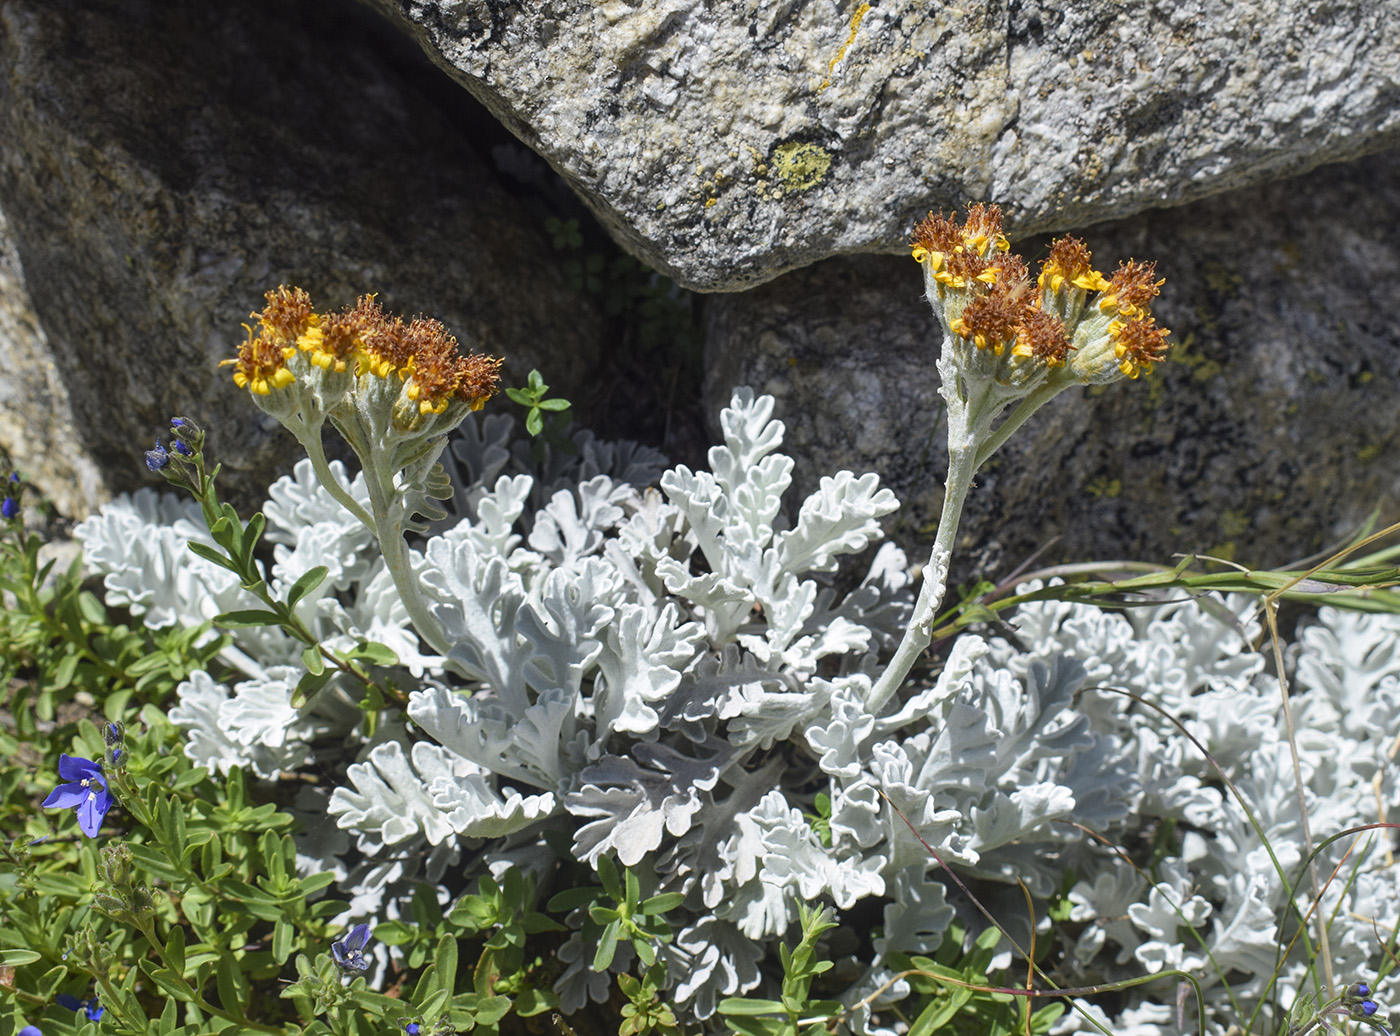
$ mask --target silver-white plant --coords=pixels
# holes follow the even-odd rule
[[[1023,880],[1046,910],[1066,889],[1079,934],[1070,955],[1085,977],[1118,977],[1178,967],[1201,976],[1223,1025],[1230,1017],[1219,975],[1232,975],[1238,997],[1272,972],[1284,886],[1255,832],[1200,753],[1162,713],[1180,718],[1243,789],[1284,869],[1296,869],[1303,845],[1275,687],[1251,645],[1247,601],[1232,601],[1240,626],[1188,601],[1128,615],[1054,602],[1023,606],[1016,618],[1019,642],[961,635],[937,679],[871,711],[868,693],[909,618],[913,595],[902,554],[880,540],[878,520],[896,505],[872,476],[827,478],[787,523],[780,505],[792,473],[771,399],[740,390],[722,416],[725,443],[710,452],[711,472],[675,468],[661,475],[659,492],[597,472],[598,444],[586,440],[573,482],[531,509],[533,478],[507,442],[509,419],[492,418],[462,444],[457,462],[466,513],[413,554],[414,569],[451,648],[443,657],[420,653],[406,614],[355,523],[319,487],[306,462],[270,490],[271,585],[285,586],[313,563],[335,565],[323,592],[299,604],[300,616],[328,641],[368,636],[396,645],[411,692],[406,724],[385,724],[367,739],[347,689],[334,682],[301,711],[290,707],[297,645],[261,630],[236,630],[225,659],[246,677],[226,687],[199,673],[183,685],[172,719],[189,733],[188,755],[216,771],[240,764],[263,776],[308,766],[312,740],[337,739],[349,764],[341,783],[309,801],[356,840],[327,854],[308,843],[306,866],[335,869],[365,915],[394,916],[409,877],[460,887],[463,878],[514,864],[549,873],[548,831],[568,831],[579,860],[609,855],[641,874],[648,892],[684,892],[675,941],[662,948],[676,1002],[712,1027],[718,999],[753,991],[802,902],[825,897],[846,911],[865,899],[884,905],[872,948],[845,997],[852,1005],[876,994],[891,976],[888,954],[931,952],[965,902],[950,891],[920,837],[963,876],[993,888]],[[1386,733],[1400,723],[1400,659],[1386,648],[1398,631],[1393,620],[1325,611],[1297,644],[1295,718],[1309,733],[1300,745],[1315,839],[1399,806]],[[178,506],[146,495],[116,501],[78,531],[107,588],[149,619],[192,624],[237,603],[198,558],[171,546],[200,532]],[[1377,852],[1331,901],[1338,971],[1354,974],[1376,964],[1369,917],[1388,926],[1400,910],[1400,889]],[[607,995],[611,981],[589,970],[593,953],[576,930],[559,987],[566,1011]],[[1124,846],[1166,823],[1183,832],[1148,880],[1082,830]],[[866,575],[843,593],[831,579],[840,557],[865,553]],[[905,986],[882,990],[858,1017],[873,1032]],[[987,896],[1010,919],[1024,914],[1017,895]],[[1175,1033],[1175,1020],[1138,1015],[1132,1024]],[[448,870],[470,846],[472,871]],[[1175,996],[1145,986],[1141,1004]],[[1164,711],[1142,707],[1113,689],[1131,692]]]
[[[1124,615],[1084,605],[1036,603],[1017,612],[1015,640],[962,633],[935,677],[910,676],[931,640],[962,504],[976,470],[1037,407],[1068,387],[1135,377],[1162,358],[1166,338],[1147,312],[1158,286],[1150,264],[1127,264],[1105,279],[1076,240],[1057,241],[1035,282],[1001,237],[999,212],[977,205],[963,224],[933,216],[916,230],[915,251],[944,334],[939,368],[951,426],[944,512],[928,563],[915,571],[880,530],[898,502],[875,476],[836,472],[794,508],[785,507],[793,472],[772,398],[735,391],[705,471],[663,467],[654,453],[579,436],[577,453],[532,458],[507,417],[467,418],[494,388],[495,361],[461,361],[446,353],[444,331],[391,321],[365,300],[338,318],[313,313],[305,294],[280,288],[237,360],[238,382],[306,444],[311,457],[268,492],[269,586],[278,595],[320,565],[327,577],[295,605],[302,626],[331,648],[370,640],[393,648],[407,705],[369,722],[340,674],[302,704],[294,691],[302,645],[274,630],[237,628],[222,660],[243,677],[226,685],[201,672],[182,684],[170,718],[188,734],[187,754],[215,772],[243,766],[263,777],[310,767],[322,784],[303,793],[302,865],[336,873],[358,919],[397,917],[412,880],[432,882],[444,902],[478,876],[523,867],[549,886],[561,851],[596,867],[604,856],[632,870],[646,895],[678,893],[671,941],[656,948],[688,1031],[720,1029],[719,1001],[763,987],[803,903],[821,898],[864,925],[845,964],[847,1023],[863,1032],[900,1032],[898,960],[937,949],[959,913],[969,940],[985,925],[941,868],[972,882],[1020,947],[1030,940],[1023,885],[1043,939],[1052,908],[1076,927],[1064,956],[1077,985],[1175,970],[1200,980],[1214,1031],[1238,1021],[1239,998],[1260,994],[1303,911],[1296,873],[1312,841],[1395,810],[1397,772],[1387,739],[1400,716],[1400,660],[1393,659],[1394,620],[1324,611],[1294,647],[1297,772],[1246,600],[1206,609],[1189,600]],[[199,623],[244,603],[236,580],[181,547],[209,540],[194,510],[141,493],[117,501],[77,530],[110,595],[156,626]],[[1350,879],[1327,886],[1334,971],[1350,976],[1377,966],[1371,923],[1394,926],[1400,890],[1381,852],[1358,852]],[[593,971],[595,933],[575,911],[556,988],[565,1013],[611,995],[613,976]],[[1176,989],[1141,985],[1124,994],[1113,1031],[1177,1034]],[[329,420],[361,455],[365,471],[351,479],[319,451],[319,430]],[[1306,987],[1302,965],[1282,970],[1283,1002]],[[1064,1033],[1089,1027],[1089,1006],[1060,1023]],[[634,964],[624,942],[610,970]]]

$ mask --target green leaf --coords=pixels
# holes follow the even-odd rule
[[[231,560],[224,552],[204,544],[196,542],[188,542],[188,548],[198,556],[214,563],[237,574],[241,574],[241,570],[235,561]]]
[[[307,673],[313,676],[319,676],[325,669],[325,661],[320,652],[318,644],[305,647],[301,655],[302,664]]]
[[[158,1036],[169,1036],[175,1030],[177,1018],[176,1000],[172,998],[167,1000],[159,1021]]]
[[[614,921],[606,925],[603,929],[593,963],[593,971],[602,972],[608,969],[614,958],[620,933],[620,922]]]
[[[570,408],[571,404],[568,400],[560,398],[553,398],[540,400],[537,405],[539,409],[548,411],[559,412]]]
[[[550,990],[527,988],[518,993],[515,1000],[515,1012],[521,1017],[530,1017],[558,1007],[558,996]]]
[[[177,924],[172,926],[167,938],[165,950],[171,969],[178,973],[183,974],[185,967],[185,933],[182,925]]]
[[[242,1015],[242,1009],[248,1002],[250,988],[247,980],[232,953],[226,951],[220,955],[217,970],[217,984],[220,1000],[225,1009],[237,1015]]]
[[[624,902],[624,893],[619,878],[616,865],[609,856],[600,856],[597,865],[597,871],[603,887],[612,898],[619,902]]]
[[[98,598],[92,592],[84,591],[79,594],[77,601],[82,618],[91,625],[105,625],[108,620],[106,610]]]
[[[259,848],[263,859],[265,872],[274,886],[282,884],[286,878],[286,872],[280,842],[275,834],[271,831],[265,831],[259,840]]]
[[[133,843],[126,843],[134,859],[157,877],[172,883],[181,881],[183,877],[178,868],[169,861],[164,854],[155,851],[144,845]]]
[[[152,960],[142,959],[137,962],[142,970],[163,990],[172,997],[183,1002],[190,1002],[190,990],[173,971],[165,968],[157,968]]]
[[[347,654],[347,658],[355,660],[363,659],[373,665],[383,667],[393,666],[399,664],[399,658],[396,652],[386,645],[377,642],[362,640]]]
[[[765,1018],[750,1018],[739,1016],[733,1016],[726,1021],[730,1030],[742,1036],[778,1036],[782,1034],[786,1036],[791,1033],[792,1028],[785,1019]]]
[[[266,524],[266,518],[262,512],[255,512],[249,520],[245,528],[245,534],[242,545],[242,562],[246,570],[253,571],[252,556],[257,543],[264,531]]]
[[[275,612],[261,609],[248,609],[224,612],[214,616],[212,621],[217,625],[230,629],[266,626],[277,626],[282,624],[282,617]]]
[[[420,1003],[418,1009],[430,1025],[440,1014],[450,998],[448,991],[439,987],[425,1000]]]
[[[316,566],[306,571],[302,576],[297,579],[288,592],[287,599],[288,608],[294,608],[299,601],[323,582],[328,573],[328,568],[324,566]]]
[[[621,920],[623,915],[618,909],[594,904],[588,908],[588,915],[597,924],[602,925]]]
[[[299,679],[290,701],[291,707],[299,709],[305,707],[308,701],[326,685],[334,674],[329,668],[318,674],[308,672]]]
[[[64,689],[70,685],[80,660],[80,656],[76,654],[68,654],[61,659],[55,669],[48,685],[49,689],[56,690]]]
[[[660,915],[676,909],[684,902],[685,894],[677,892],[660,894],[649,898],[641,904],[642,913]]]
[[[499,995],[482,997],[476,1004],[476,1021],[479,1026],[488,1026],[493,1025],[511,1011],[512,1003],[508,997]]]
[[[718,1003],[718,1010],[722,1013],[727,1015],[750,1016],[779,1013],[785,1013],[783,1005],[779,1001],[750,998],[725,998]]]
[[[605,891],[597,886],[567,889],[556,894],[547,902],[546,909],[551,912],[556,913],[565,912],[590,905],[596,901],[598,892]]]
[[[196,766],[176,777],[171,786],[176,791],[192,787],[208,777],[209,771],[201,766]]]
[[[35,951],[26,949],[12,949],[10,950],[0,950],[0,966],[18,967],[29,964],[41,959],[41,954]]]
[[[284,917],[278,919],[274,927],[272,942],[272,953],[274,961],[279,965],[285,964],[291,953],[295,936],[295,927]]]
[[[334,882],[336,876],[330,872],[319,872],[300,879],[300,891],[304,897],[324,888]]]
[[[225,786],[228,810],[236,812],[244,808],[246,800],[246,790],[244,774],[240,767],[235,766],[230,768],[227,774]]]
[[[406,944],[412,941],[415,930],[400,922],[392,920],[376,925],[373,931],[373,937],[389,946],[397,946]]]
[[[454,990],[455,986],[458,963],[458,950],[456,938],[450,935],[444,935],[439,941],[436,948],[435,961],[438,973],[439,988],[450,996]]]

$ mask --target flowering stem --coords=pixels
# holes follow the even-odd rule
[[[946,588],[949,562],[967,495],[978,466],[976,458],[986,429],[1001,408],[992,385],[965,381],[950,363],[941,358],[938,365],[942,381],[941,391],[948,405],[949,468],[945,484],[945,496],[935,541],[929,560],[923,571],[923,584],[909,624],[891,662],[872,687],[867,706],[872,714],[879,713],[931,641],[934,622]],[[944,356],[948,356],[951,347],[945,343]]]
[[[945,589],[951,550],[975,467],[968,462],[965,453],[960,464],[950,459],[949,473],[945,486],[944,502],[935,543],[923,572],[923,584],[909,624],[891,662],[873,686],[867,705],[870,712],[875,715],[883,708],[931,640],[933,624]]]
[[[1052,398],[1069,386],[1073,382],[1059,381],[1047,381],[1022,399],[996,430],[988,435],[979,445],[976,456],[975,467],[980,468],[1031,415]]]
[[[327,461],[318,431],[315,435],[309,434],[305,437],[297,436],[312,463],[314,471],[320,483],[331,496],[365,526],[371,530],[376,530],[376,526],[372,517],[344,488],[334,476]]]
[[[444,656],[450,653],[450,646],[440,624],[428,609],[413,573],[410,551],[394,509],[402,509],[398,496],[393,490],[391,473],[386,487],[381,470],[374,465],[375,455],[361,458],[367,461],[363,469],[373,516],[371,526],[378,538],[382,557],[417,632],[433,651]]]

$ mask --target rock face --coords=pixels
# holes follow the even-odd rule
[[[328,309],[375,290],[391,312],[426,313],[442,320],[466,345],[507,357],[512,384],[540,365],[560,395],[574,395],[598,356],[599,314],[567,288],[541,220],[512,199],[471,144],[471,124],[426,98],[385,52],[384,33],[307,2],[266,5],[6,0],[0,6],[0,236],[0,359],[4,362],[2,444],[63,512],[79,517],[111,492],[147,482],[139,457],[174,414],[185,413],[208,426],[230,489],[252,499],[293,458],[290,437],[251,405],[216,363],[234,352],[250,310],[278,283],[299,284]]]
[[[1400,153],[1391,153],[1207,201],[1090,229],[1082,234],[1106,272],[1127,258],[1155,259],[1166,282],[1152,312],[1172,332],[1173,350],[1149,376],[1089,393],[1070,390],[1039,411],[982,470],[964,513],[958,553],[964,573],[1003,574],[1056,537],[1043,561],[1125,558],[1169,562],[1173,552],[1209,552],[1255,566],[1282,565],[1349,536],[1377,505],[1391,521],[1400,503],[1400,453],[1394,416],[1400,409],[1400,244]],[[942,333],[922,296],[922,274],[911,258],[846,257],[828,260],[753,291],[710,299],[706,400],[712,415],[738,383],[774,394],[789,431],[783,448],[798,459],[794,493],[810,493],[820,475],[842,468],[877,471],[903,501],[901,540],[931,543],[947,462],[934,363]],[[1033,260],[1043,255],[1049,239],[1012,241],[1013,249]]]
[[[1093,0],[1075,4],[756,2],[717,5],[693,0],[536,0],[506,5],[477,0],[370,0],[414,34],[424,49],[564,176],[617,238],[645,261],[696,290],[733,292],[831,255],[895,250],[925,211],[977,199],[999,202],[1015,235],[1064,230],[1267,181],[1400,143],[1400,10],[1394,3],[1317,5],[1300,0],[1195,0],[1166,4]]]
[[[1102,0],[1067,6],[757,4],[378,1],[418,42],[348,0],[170,5],[152,0],[0,0],[0,444],[65,514],[80,518],[112,492],[149,483],[139,455],[177,412],[209,425],[228,492],[246,505],[297,458],[290,440],[217,370],[268,287],[295,282],[328,307],[375,290],[388,310],[438,316],[466,343],[506,357],[512,384],[538,365],[556,393],[576,400],[580,423],[612,437],[630,434],[699,465],[708,436],[664,442],[652,429],[696,429],[740,383],[777,395],[801,489],[839,468],[879,471],[905,502],[898,534],[911,547],[925,541],[938,512],[945,459],[933,366],[937,330],[903,241],[915,216],[971,198],[1002,202],[1017,250],[1038,259],[1033,230],[1077,230],[1107,270],[1128,257],[1156,259],[1167,284],[1154,312],[1175,333],[1172,360],[1142,382],[1052,402],[984,470],[962,527],[966,568],[1000,573],[1057,535],[1049,558],[1168,558],[1173,551],[1210,551],[1277,565],[1348,533],[1376,503],[1396,509],[1400,471],[1391,418],[1400,403],[1399,151],[1327,167],[1288,181],[1276,177],[1397,142],[1397,5],[1251,6],[1208,0],[1155,13]],[[708,367],[703,392],[669,345],[694,329],[653,283],[607,284],[614,257],[559,252],[563,231],[544,232],[548,186],[519,191],[507,180],[534,160],[459,87],[462,82],[573,184],[619,240],[698,288],[761,287],[703,296]],[[652,322],[646,349],[618,340],[620,297]],[[459,81],[429,68],[419,44]]]

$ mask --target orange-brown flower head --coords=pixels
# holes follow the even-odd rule
[[[258,320],[261,328],[261,336],[276,344],[288,346],[297,344],[298,340],[318,323],[318,317],[313,311],[310,296],[303,289],[280,286],[265,293],[265,306],[263,310],[252,314],[252,318]]]
[[[1155,266],[1154,262],[1140,263],[1130,261],[1121,265],[1106,285],[1098,289],[1104,293],[1098,304],[1102,311],[1111,315],[1117,314],[1127,318],[1141,318],[1147,316],[1150,304],[1159,294],[1163,280],[1153,281]]]
[[[220,366],[234,365],[233,379],[239,388],[245,388],[255,394],[264,396],[268,395],[275,389],[285,388],[296,380],[295,375],[287,366],[287,361],[297,353],[293,346],[271,341],[262,336],[254,336],[251,329],[244,324],[248,338],[240,345],[236,359],[221,361]]]
[[[1152,363],[1163,360],[1169,344],[1166,340],[1170,333],[1167,329],[1155,327],[1151,316],[1144,318],[1136,318],[1123,323],[1115,321],[1110,327],[1110,334],[1114,340],[1114,351],[1119,361],[1118,368],[1125,376],[1135,379],[1142,373],[1150,372]]]
[[[456,339],[449,334],[439,321],[419,317],[414,319],[399,336],[399,343],[408,358],[401,370],[407,376],[404,391],[409,399],[418,403],[421,413],[442,413],[452,398],[457,384],[459,358]]]
[[[346,371],[351,361],[365,348],[363,338],[365,326],[354,308],[347,307],[342,313],[325,315],[320,319],[317,336],[303,336],[298,345],[309,352],[309,359],[316,366],[324,370]]]
[[[368,317],[359,335],[362,346],[356,353],[357,366],[356,373],[361,376],[368,373],[380,378],[386,378],[398,371],[407,363],[409,356],[403,341],[405,326],[400,318],[384,316],[375,304],[375,312]]]
[[[976,203],[969,206],[967,218],[963,227],[964,240],[973,251],[985,252],[991,247],[1004,252],[1009,251],[1009,243],[1003,233],[1003,221],[1000,206]]]
[[[989,258],[998,251],[1005,252],[1009,246],[1002,232],[1001,212],[998,206],[975,204],[969,207],[967,220],[962,224],[936,213],[931,213],[915,227],[911,243],[913,257],[925,266],[926,276],[938,284],[954,290],[964,290],[986,272]]]
[[[1016,334],[1016,342],[1012,356],[1040,361],[1050,368],[1063,366],[1072,346],[1064,324],[1058,317],[1038,307],[1030,307],[1022,315]]]
[[[414,414],[443,414],[455,399],[466,404],[469,410],[479,409],[497,389],[501,360],[476,355],[462,356],[454,339],[439,321],[419,317],[406,324],[402,319],[386,315],[373,294],[361,296],[337,315],[314,313],[309,295],[301,289],[281,286],[266,293],[265,309],[253,315],[261,332],[255,336],[251,329],[236,358],[223,363],[235,366],[235,383],[263,397],[303,379],[305,391],[284,405],[304,413],[331,413],[348,392],[359,398],[380,394],[391,400],[401,395]],[[356,380],[371,377],[381,382],[397,374],[394,386],[361,384],[358,389]]]
[[[458,359],[456,396],[468,405],[471,411],[480,410],[491,396],[498,390],[500,378],[500,368],[505,358],[495,358],[479,354],[472,354]]]
[[[478,354],[461,355],[457,341],[439,321],[419,317],[409,324],[403,335],[404,344],[412,354],[404,370],[407,375],[404,394],[417,403],[421,413],[443,413],[454,399],[466,403],[471,410],[479,410],[497,389],[500,367],[503,361]]]
[[[1033,297],[1024,261],[1018,256],[1003,256],[989,264],[979,280],[989,283],[989,291],[970,300],[950,325],[952,331],[964,339],[972,341],[979,349],[990,349],[998,356],[1002,355],[1007,345],[1015,341],[1024,315],[1031,308]]]
[[[1068,284],[1085,291],[1102,291],[1108,283],[1091,265],[1091,251],[1077,238],[1067,236],[1053,242],[1049,253],[1043,263],[1037,284],[1044,291],[1059,293]]]

